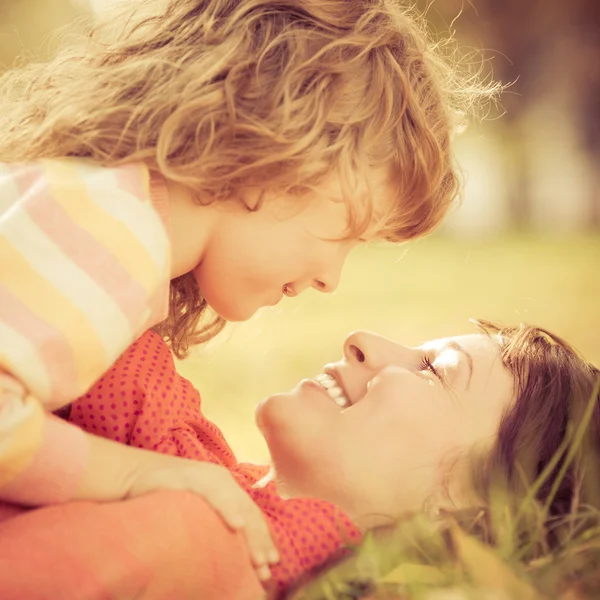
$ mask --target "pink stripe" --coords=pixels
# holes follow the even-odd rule
[[[32,506],[36,506],[64,502],[72,498],[76,492],[88,462],[89,446],[84,433],[76,427],[51,415],[45,415],[42,445],[28,468],[8,484],[0,489],[1,500]]]
[[[169,250],[172,243],[169,195],[164,177],[156,171],[149,171],[150,199],[154,208],[161,219],[169,240]],[[141,199],[147,196],[148,192],[143,183],[140,174],[140,168],[148,168],[143,165],[132,163],[118,167],[114,171],[116,180],[120,188],[124,189],[134,196]],[[165,281],[151,299],[150,304],[153,323],[161,321],[168,315],[170,281]]]
[[[30,311],[17,297],[0,285],[0,318],[30,341],[46,366],[52,388],[52,401],[72,401],[80,391],[76,387],[78,378],[73,351],[62,332],[52,326],[47,322]],[[36,390],[30,382],[22,382],[30,389]],[[38,398],[43,404],[50,398]],[[68,390],[71,383],[74,387],[72,391]]]
[[[113,173],[120,189],[122,189],[141,201],[148,197],[148,191],[146,187],[143,183],[143,177],[140,171],[145,167],[139,164],[131,163],[129,164],[120,166],[113,169]]]
[[[149,171],[147,175],[148,179],[149,190],[145,187],[140,173],[140,169],[147,169],[146,165],[131,163],[114,169],[114,174],[119,187],[123,189],[137,198],[142,199],[147,198],[149,193],[151,203],[158,214],[168,235],[169,239],[171,238],[170,231],[171,229],[169,196],[164,176],[156,171]]]
[[[149,174],[150,199],[154,208],[161,220],[169,241],[169,251],[172,244],[169,196],[164,178],[161,174],[152,170]],[[119,187],[140,199],[147,196],[148,191],[143,184],[140,174],[140,168],[146,168],[145,165],[128,164],[114,169],[114,171]],[[163,283],[150,300],[152,323],[162,321],[168,314],[170,280]]]
[[[150,195],[155,209],[161,218],[169,240],[169,257],[171,254],[171,250],[173,242],[172,237],[172,226],[170,210],[170,199],[165,179],[163,175],[156,171],[150,171]],[[156,317],[157,321],[161,321],[167,317],[169,308],[169,299],[170,281],[167,281],[164,290],[156,295],[152,302],[153,308],[153,313]]]
[[[143,286],[132,278],[130,274],[109,250],[94,238],[79,224],[72,221],[61,206],[51,197],[42,168],[19,171],[15,173],[15,178],[24,197],[24,204],[28,213],[32,219],[56,246],[60,248],[69,258],[114,299],[129,322],[133,330],[137,328],[140,311],[147,306],[148,298]]]
[[[170,199],[165,179],[161,174],[153,170],[150,174],[150,193],[151,199],[155,208],[162,220],[168,235],[169,239],[172,245],[172,227],[170,215]]]

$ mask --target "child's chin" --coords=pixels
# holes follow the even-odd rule
[[[211,308],[222,318],[226,321],[234,323],[248,321],[256,312],[256,310],[246,310],[242,307],[230,307],[226,306],[220,307],[213,307],[211,304]]]
[[[218,295],[213,296],[209,293],[206,293],[205,299],[212,310],[220,317],[229,322],[241,322],[249,320],[257,311],[260,307],[247,302],[241,303],[231,303],[232,297],[228,296],[224,298],[219,298]]]

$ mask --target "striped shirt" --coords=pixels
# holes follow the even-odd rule
[[[58,159],[25,164],[0,164],[0,499],[27,504],[46,504],[71,498],[87,463],[87,444],[81,431],[48,413],[84,394],[140,334],[167,316],[170,279],[170,248],[167,193],[163,178],[140,163],[108,168],[80,159]]]

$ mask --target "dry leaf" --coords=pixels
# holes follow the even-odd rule
[[[392,570],[380,580],[382,583],[411,584],[443,585],[448,579],[441,570],[435,567],[410,563],[403,563]]]
[[[457,527],[453,527],[451,533],[458,557],[471,580],[482,588],[499,592],[503,592],[506,597],[522,600],[541,600],[541,596],[527,583],[519,578],[512,569],[495,554],[492,549],[467,534]]]

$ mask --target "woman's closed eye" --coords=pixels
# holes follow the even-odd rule
[[[431,361],[425,354],[422,359],[419,371],[428,371],[431,373],[441,381],[442,379],[440,373],[436,370]]]

